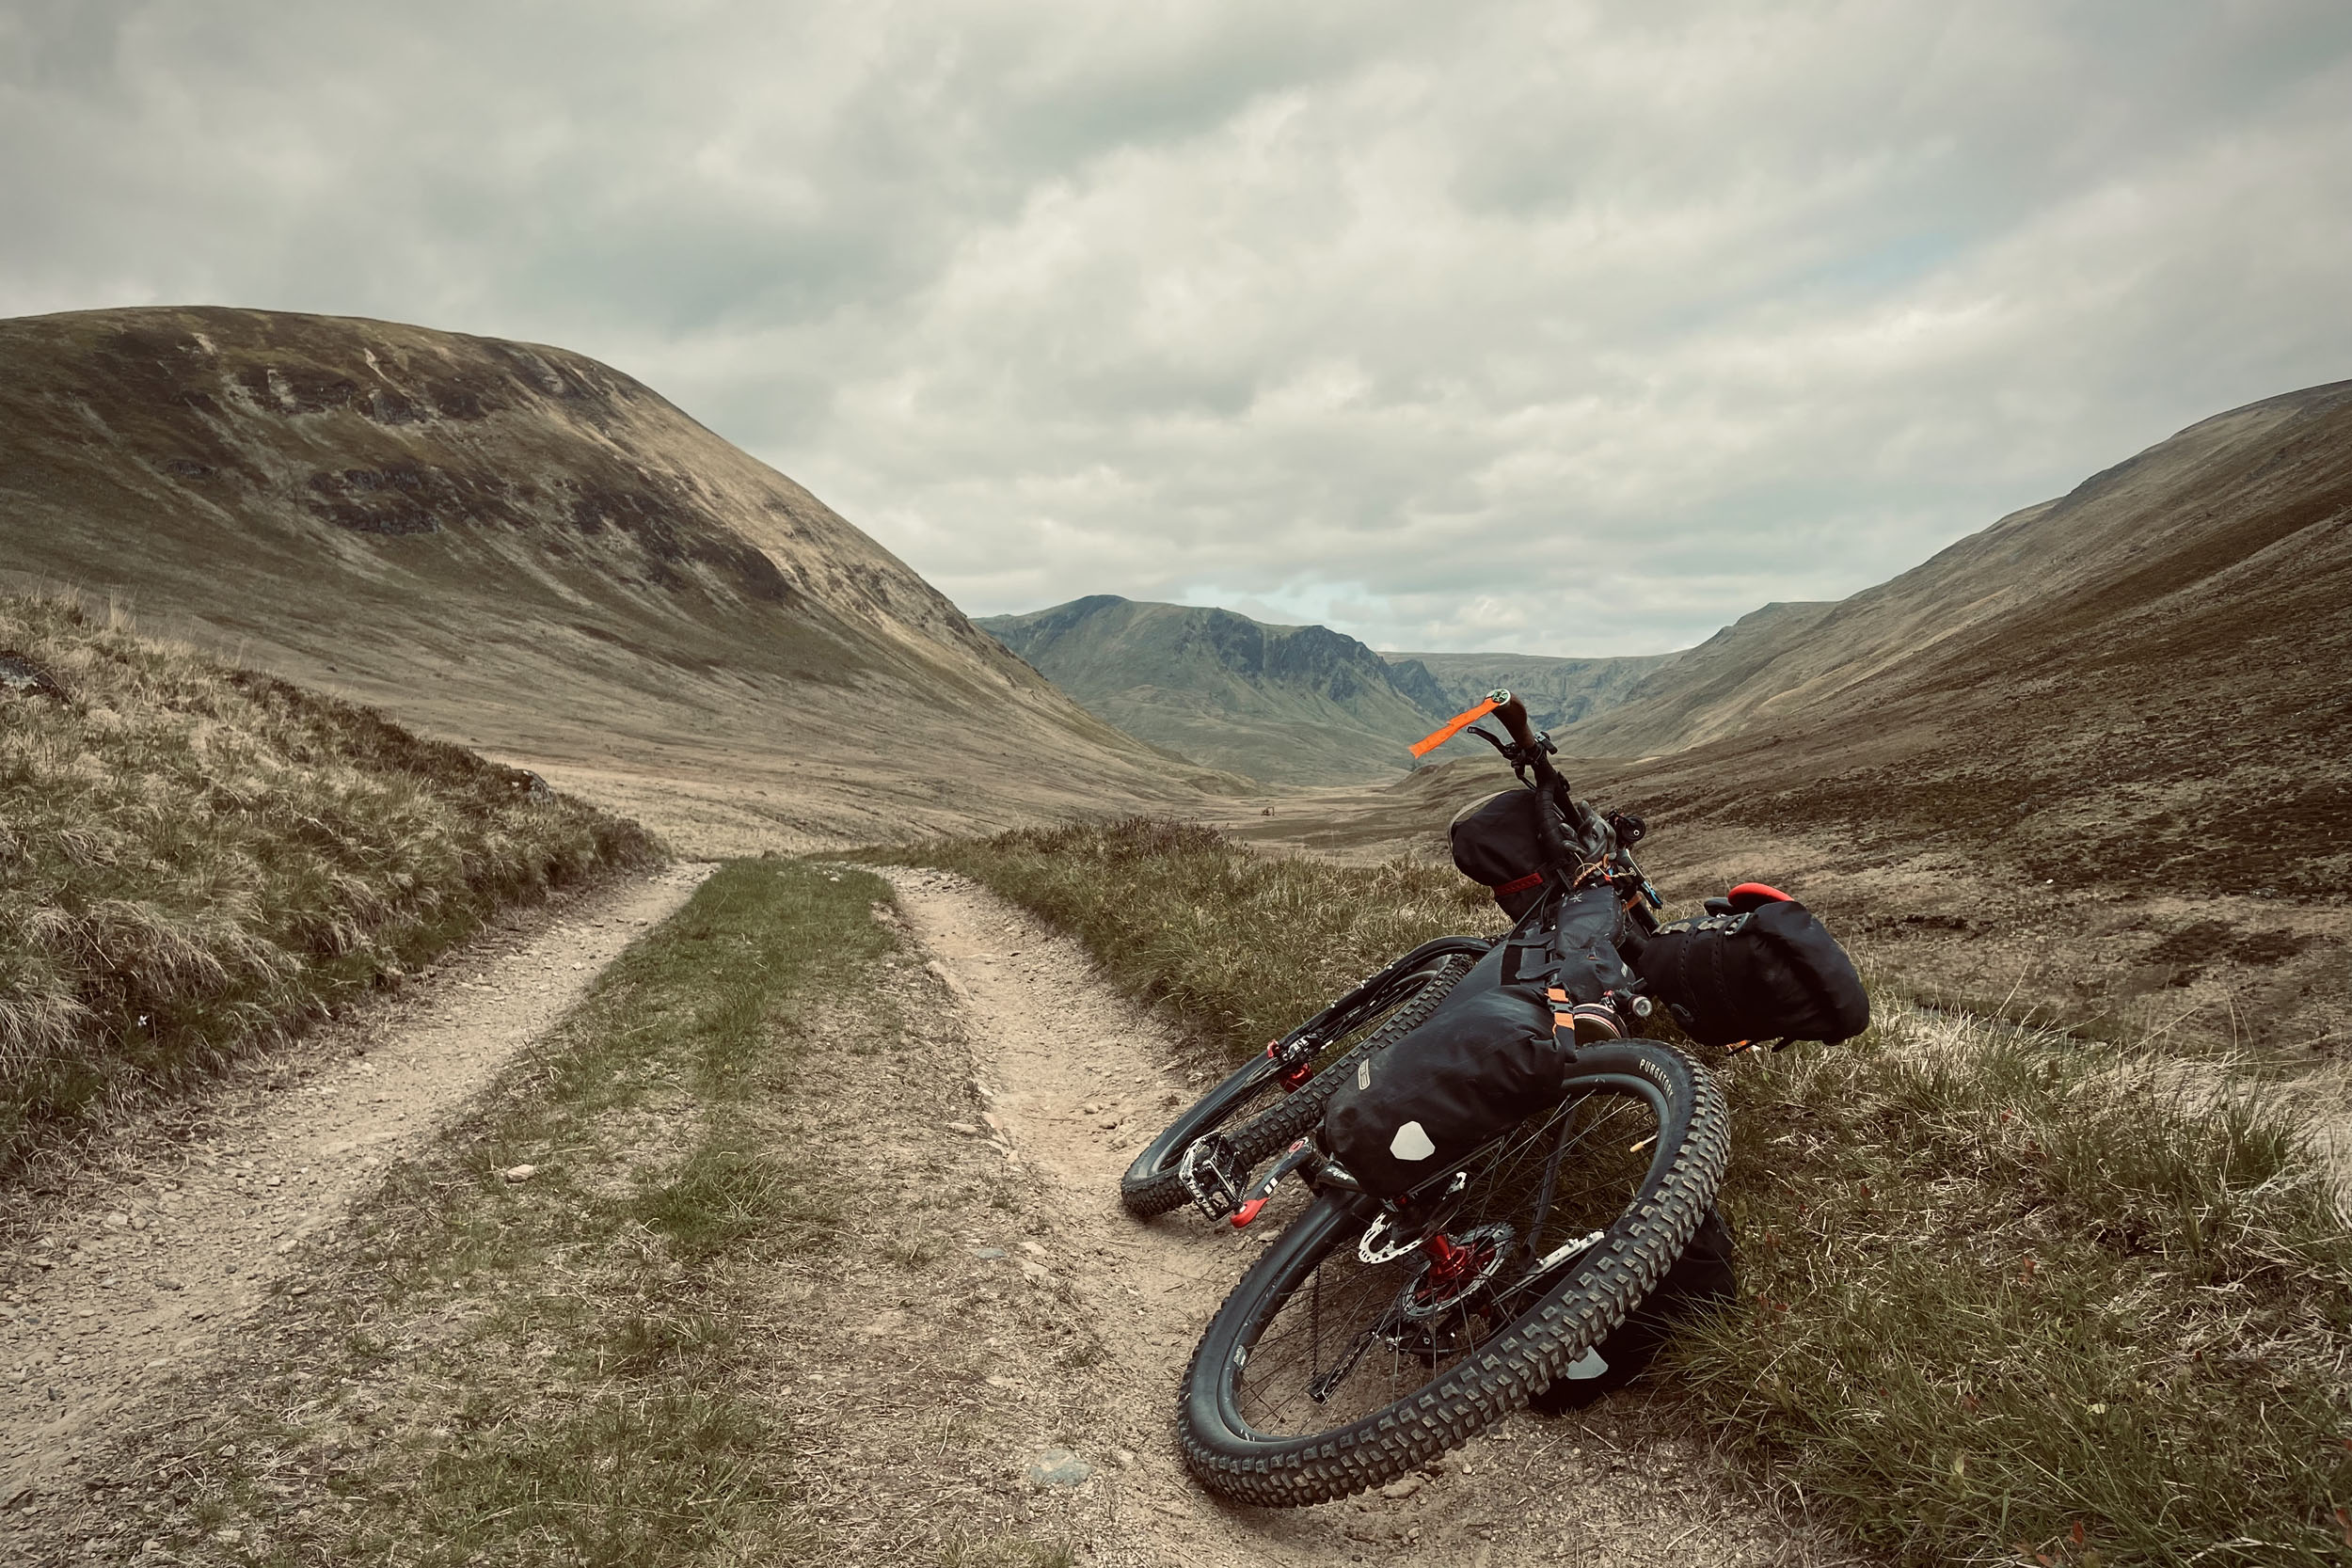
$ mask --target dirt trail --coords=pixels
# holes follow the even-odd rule
[[[1713,1461],[1677,1420],[1645,1422],[1638,1394],[1620,1394],[1584,1419],[1517,1417],[1391,1497],[1378,1494],[1300,1511],[1266,1511],[1224,1504],[1200,1490],[1183,1470],[1172,1429],[1176,1390],[1199,1334],[1256,1246],[1282,1219],[1271,1210],[1248,1234],[1212,1228],[1187,1212],[1139,1224],[1118,1207],[1118,1180],[1134,1152],[1172,1113],[1166,1101],[1200,1092],[1179,1068],[1179,1041],[1108,989],[1079,948],[962,878],[922,870],[889,870],[910,925],[962,1010],[982,1077],[996,1090],[993,1113],[1017,1161],[1039,1173],[1068,1242],[1087,1261],[1075,1283],[1112,1356],[1095,1370],[1107,1425],[1130,1454],[1093,1455],[1094,1515],[1110,1523],[1093,1556],[1103,1563],[1316,1564],[1392,1560],[1495,1568],[1522,1563],[1757,1564],[1835,1561],[1836,1546],[1736,1499],[1708,1473]]]
[[[21,1282],[8,1291],[0,1327],[0,1507],[13,1508],[125,1418],[150,1391],[205,1361],[281,1289],[301,1295],[296,1247],[305,1235],[340,1225],[386,1165],[479,1091],[516,1051],[549,1028],[632,939],[679,907],[712,867],[686,863],[522,916],[523,935],[494,936],[447,957],[398,1000],[369,1007],[241,1070],[201,1107],[209,1133],[198,1141],[138,1140],[108,1177],[76,1192],[13,1259]]]

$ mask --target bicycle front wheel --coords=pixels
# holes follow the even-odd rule
[[[1568,1098],[1511,1132],[1464,1167],[1436,1241],[1398,1250],[1393,1210],[1361,1195],[1328,1189],[1254,1263],[1213,1319],[1184,1376],[1179,1429],[1187,1467],[1208,1489],[1247,1503],[1279,1506],[1322,1502],[1391,1481],[1508,1416],[1625,1320],[1678,1257],[1714,1198],[1728,1157],[1728,1109],[1711,1077],[1677,1050],[1631,1039],[1581,1050]]]

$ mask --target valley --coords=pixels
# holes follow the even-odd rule
[[[556,349],[330,318],[157,309],[0,322],[0,585],[78,594],[17,602],[0,708],[20,794],[0,832],[0,883],[24,952],[56,956],[90,1055],[135,1078],[166,1038],[194,1041],[165,1092],[104,1100],[25,1071],[80,1117],[8,1196],[8,1543],[30,1560],[468,1560],[603,1553],[609,1560],[1278,1561],[1822,1561],[2002,1550],[2013,1518],[2058,1561],[2088,1539],[2161,1561],[2218,1549],[2250,1497],[2312,1554],[2332,1549],[2341,1328],[2341,1183],[2302,1145],[2351,1085],[2352,383],[2310,388],[2217,416],[1843,602],[1768,604],[1692,650],[1629,659],[1379,652],[1333,630],[1103,595],[977,623],[823,503],[619,372]],[[1118,1171],[1169,1109],[1404,944],[1496,919],[1443,861],[1446,818],[1509,778],[1473,739],[1407,771],[1405,745],[1497,683],[1527,690],[1581,794],[1649,816],[1642,856],[1677,909],[1752,877],[1798,892],[1848,941],[1876,989],[1880,1027],[1850,1048],[1737,1057],[1732,1213],[1751,1281],[1736,1313],[1638,1394],[1553,1424],[1518,1415],[1393,1490],[1280,1514],[1216,1505],[1184,1476],[1165,1417],[1195,1335],[1257,1238],[1115,1213]],[[259,942],[304,984],[266,1018],[204,966]],[[425,878],[400,857],[430,783],[465,810]],[[456,914],[392,927],[382,911],[429,879]],[[139,964],[174,978],[173,1017],[125,1002]],[[2251,1448],[2184,1453],[2172,1431],[2230,1432]],[[2084,1444],[2069,1424],[2110,1409],[2145,1413]],[[560,826],[621,847],[599,859],[546,834]],[[327,775],[363,810],[301,794]]]

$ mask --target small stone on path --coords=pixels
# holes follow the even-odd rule
[[[1425,1485],[1424,1478],[1417,1474],[1409,1474],[1382,1487],[1380,1491],[1384,1497],[1399,1500],[1410,1497]]]
[[[502,1174],[505,1181],[511,1184],[518,1184],[529,1180],[537,1174],[538,1168],[535,1164],[522,1164],[506,1169]]]
[[[1067,1449],[1049,1449],[1037,1455],[1027,1465],[1025,1475],[1030,1483],[1041,1487],[1077,1487],[1091,1475],[1091,1467]]]

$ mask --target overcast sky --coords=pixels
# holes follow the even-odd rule
[[[208,303],[364,314],[566,345],[620,366],[812,488],[977,615],[1106,592],[1323,621],[1385,647],[1605,654],[1684,646],[1767,600],[1841,596],[2226,406],[2352,373],[2352,7],[2342,0],[1764,4],[1003,3],[406,0],[396,6],[213,0],[0,0],[0,315],[135,303]]]

